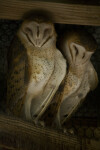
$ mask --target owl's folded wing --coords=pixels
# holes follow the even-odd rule
[[[69,96],[71,97],[69,97],[63,101],[60,108],[60,113],[59,111],[60,115],[60,120],[61,124],[62,124],[69,119],[72,115],[77,109],[81,104],[85,98],[87,94],[90,90],[90,87],[88,83],[88,77],[86,73],[82,81],[80,86],[76,91],[76,92],[71,95]]]
[[[8,67],[7,84],[7,106],[9,111],[15,115],[20,116],[21,114],[23,104],[24,100],[25,92],[25,88],[27,87],[27,83],[29,78],[28,77],[28,70],[26,64],[27,64],[26,62],[27,58],[25,53],[25,49],[23,45],[21,44],[20,40],[16,37],[15,37],[9,51],[8,52]]]
[[[92,63],[89,63],[89,67],[87,68],[89,68],[88,72],[88,76],[90,87],[91,90],[93,90],[97,87],[99,80],[98,82],[98,77],[97,72],[96,72],[94,67],[93,67]]]

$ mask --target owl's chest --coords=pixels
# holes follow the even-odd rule
[[[30,63],[31,73],[31,77],[32,79],[37,81],[38,82],[49,77],[49,75],[50,77],[54,69],[54,59],[52,58],[53,59],[48,59],[44,57],[32,56],[30,58]]]

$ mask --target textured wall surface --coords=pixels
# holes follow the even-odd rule
[[[21,22],[22,21],[16,21],[4,20],[0,20],[0,105],[4,104],[3,105],[2,109],[6,108],[5,107],[4,101],[6,96],[6,85],[7,67],[7,51],[9,48],[11,42]],[[100,120],[100,84],[99,84],[97,89],[93,92],[90,92],[87,97],[83,104],[78,110],[75,114],[76,117],[84,117],[99,118]],[[98,47],[95,54],[92,56],[91,61],[92,61],[95,68],[98,74],[99,80],[100,82],[100,27],[85,26],[81,26],[81,27],[82,28],[86,28],[95,38],[98,44]],[[62,29],[66,26],[64,25],[56,25],[58,33],[60,34]],[[66,25],[69,29],[69,27],[74,28],[75,26],[70,25]],[[76,26],[79,27],[80,27],[80,26]],[[60,29],[60,33],[59,31]]]

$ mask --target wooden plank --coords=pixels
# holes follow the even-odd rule
[[[50,2],[26,1],[19,0],[21,1],[15,0],[0,0],[0,18],[3,19],[11,19],[15,20],[22,19],[23,15],[24,14],[29,11],[32,10],[40,9],[44,9],[50,12],[52,15],[55,23],[75,24],[84,25],[100,25],[100,6],[98,5],[91,5],[73,4],[69,4]]]
[[[38,0],[38,1],[42,1],[42,2],[56,2],[56,3],[67,3],[67,4],[100,5],[100,0],[96,0],[94,1],[94,0],[89,0],[87,1],[87,0]],[[27,1],[30,1],[30,0],[27,0]],[[32,1],[32,0],[31,1]]]
[[[56,131],[49,129],[41,127],[42,128],[34,126],[32,123],[30,123],[17,119],[11,117],[3,116],[5,115],[0,115],[0,146],[5,148],[17,150],[17,149],[24,150],[22,149],[26,150],[37,149],[37,146],[41,148],[39,149],[45,149],[47,148],[48,150],[51,149],[62,149],[62,147],[68,148],[70,146],[74,147],[74,149],[77,149],[77,147],[81,148],[81,142],[79,138],[73,135],[70,135],[64,134],[61,132]]]
[[[5,148],[3,149],[20,150],[18,149],[23,150],[38,150],[52,150],[67,150],[65,149],[72,150],[99,150],[100,146],[100,141],[97,137],[97,140],[96,140],[92,138],[86,138],[84,137],[82,138],[70,133],[69,135],[68,133],[64,134],[64,133],[60,131],[42,127],[37,127],[35,126],[31,123],[24,121],[20,119],[7,116],[3,115],[0,115],[0,147]],[[96,129],[95,131],[97,131],[99,136],[100,136],[100,131],[99,133]],[[95,133],[96,135],[96,132]]]

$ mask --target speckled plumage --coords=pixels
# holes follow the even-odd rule
[[[56,35],[55,30],[53,24],[48,21],[47,22],[42,19],[38,19],[30,20],[30,19],[24,21],[17,33],[17,37],[15,38],[13,42],[10,50],[8,53],[8,68],[9,74],[8,72],[7,91],[7,106],[11,113],[18,116],[22,116],[29,120],[38,120],[41,116],[46,108],[49,104],[58,88],[66,73],[66,62],[61,53],[56,47]]]
[[[60,106],[58,110],[57,118],[56,119],[56,123],[60,125],[63,125],[68,118],[75,112],[78,107],[82,102],[90,90],[94,90],[97,86],[98,82],[98,79],[97,74],[90,60],[91,56],[94,52],[95,51],[97,46],[95,41],[93,37],[85,31],[83,30],[74,30],[65,34],[60,45],[62,51],[68,61],[69,64],[68,73],[66,76],[65,87],[64,85],[63,95]]]

